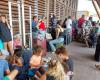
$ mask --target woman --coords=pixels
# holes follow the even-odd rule
[[[56,33],[56,39],[50,41],[49,44],[51,48],[51,49],[54,53],[56,50],[56,49],[55,45],[59,44],[64,43],[64,31],[62,27],[62,21],[60,19],[57,24]]]
[[[4,48],[9,51],[11,55],[13,55],[13,51],[12,40],[11,34],[10,27],[7,20],[5,15],[1,15],[0,29],[0,38],[4,43]]]

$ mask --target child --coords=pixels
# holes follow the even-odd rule
[[[9,55],[6,50],[4,50],[0,49],[0,80],[3,80],[4,76],[5,73],[6,75],[10,74],[10,72],[9,68],[8,63],[5,59],[7,55]]]
[[[47,80],[69,80],[67,79],[68,78],[64,79],[65,75],[64,69],[61,63],[59,62],[61,61],[52,60],[54,61],[49,62],[49,66],[48,64],[49,68],[48,66],[47,76]]]
[[[14,40],[13,42],[14,46],[14,48],[15,50],[17,46],[22,46],[20,37],[17,35]]]
[[[36,76],[35,75],[40,78],[42,75],[43,73],[44,75],[45,71],[42,67],[41,68],[42,62],[43,48],[40,46],[36,46],[34,49],[33,54],[31,58],[29,63],[30,65],[29,75],[32,77]],[[45,80],[45,79],[44,78],[44,80]]]
[[[68,64],[68,72],[66,71],[64,72],[68,73],[72,78],[73,72],[73,63],[72,59],[68,56],[68,53],[65,47],[64,46],[60,46],[60,48],[59,46],[55,52],[59,57],[62,61],[62,65],[63,63],[65,67],[65,64],[67,66]],[[66,70],[66,69],[65,68],[65,70]]]

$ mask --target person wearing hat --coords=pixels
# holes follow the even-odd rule
[[[3,80],[4,76],[5,73],[6,75],[10,74],[9,65],[8,67],[8,62],[5,60],[8,55],[9,55],[8,51],[4,50],[5,49],[0,49],[0,80]]]

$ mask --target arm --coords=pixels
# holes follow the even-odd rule
[[[8,24],[8,20],[6,18],[6,23],[9,29],[11,28],[9,22]]]
[[[6,75],[9,75],[10,74],[9,65],[8,67],[8,62],[6,60],[4,70]]]
[[[10,78],[8,79],[10,80],[14,80],[14,79],[18,73],[18,70],[14,69],[11,73],[2,80],[6,80],[6,77]]]

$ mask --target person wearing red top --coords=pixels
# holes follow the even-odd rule
[[[79,17],[78,23],[78,27],[81,28],[82,28],[82,25],[85,21],[85,15],[81,15],[83,16],[80,18]]]
[[[40,30],[45,30],[45,25],[43,21],[41,19],[39,27]]]

